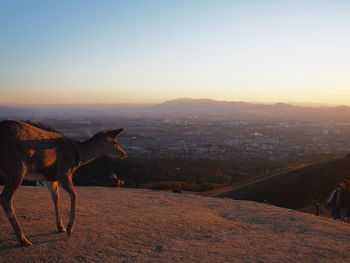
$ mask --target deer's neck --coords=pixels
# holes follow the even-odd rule
[[[79,167],[84,165],[94,160],[102,155],[98,148],[97,146],[96,148],[96,142],[93,141],[95,140],[89,140],[85,142],[75,143],[76,150],[79,157],[78,164]]]

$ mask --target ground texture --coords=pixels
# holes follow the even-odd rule
[[[33,246],[23,248],[18,246],[11,227],[3,211],[0,212],[0,262],[165,262],[279,262],[283,263],[294,262],[350,262],[350,226],[330,219],[318,218],[312,215],[300,213],[295,211],[253,202],[203,197],[194,195],[142,190],[104,188],[100,187],[78,187],[77,222],[72,236],[68,238],[64,233],[56,233],[53,205],[48,192],[44,187],[29,187],[23,186],[16,192],[15,205],[19,220]],[[62,192],[62,211],[66,223],[68,219],[69,205],[69,196]]]

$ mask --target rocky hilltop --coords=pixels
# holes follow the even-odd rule
[[[287,262],[344,262],[349,259],[350,227],[342,223],[286,209],[254,202],[215,198],[146,190],[120,189],[97,187],[78,187],[77,223],[75,231],[71,237],[67,238],[66,234],[55,233],[54,211],[47,189],[40,187],[21,186],[16,194],[15,208],[28,237],[33,243],[33,247],[19,248],[4,212],[0,212],[0,262],[172,262]],[[65,223],[68,219],[69,197],[62,192],[62,209]]]

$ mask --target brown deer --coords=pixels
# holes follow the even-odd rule
[[[110,130],[100,132],[85,142],[76,142],[55,131],[51,131],[34,126],[26,122],[8,120],[0,121],[0,176],[2,175],[7,179],[3,190],[0,196],[0,202],[16,234],[18,240],[21,246],[29,246],[33,244],[26,239],[23,231],[18,222],[13,205],[13,198],[15,192],[21,184],[24,178],[27,180],[44,180],[48,182],[48,187],[55,206],[56,218],[58,232],[66,232],[65,228],[60,217],[58,184],[69,193],[71,201],[70,219],[67,227],[67,234],[71,235],[74,226],[75,218],[75,213],[76,193],[72,181],[72,177],[75,171],[81,166],[86,164],[103,155],[113,158],[118,158],[125,159],[126,153],[115,138],[124,130],[122,129]]]

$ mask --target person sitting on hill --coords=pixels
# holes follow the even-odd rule
[[[338,184],[335,191],[332,192],[331,196],[327,199],[327,203],[331,203],[332,207],[332,209],[331,216],[335,219],[339,219],[344,220],[345,215],[344,211],[345,213],[343,186],[340,184]]]
[[[117,177],[115,173],[112,173],[110,176],[108,183],[108,186],[111,187],[118,187],[118,181]]]
[[[122,187],[123,187],[125,183],[124,180],[120,179],[117,179],[117,187],[121,188]]]
[[[124,186],[125,185],[125,181],[118,178],[117,179],[117,175],[114,173],[112,173],[109,180],[108,185],[110,187],[116,187],[120,188]]]
[[[343,194],[344,202],[345,222],[349,223],[350,217],[350,180],[345,180],[344,183],[344,187]]]

